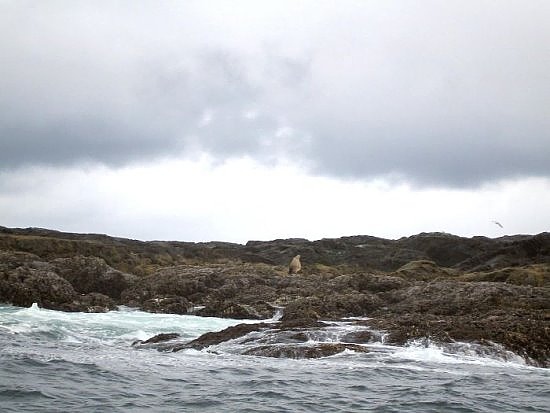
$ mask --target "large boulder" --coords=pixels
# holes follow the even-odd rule
[[[121,293],[136,282],[137,277],[114,269],[106,264],[102,258],[95,257],[75,256],[76,257],[54,259],[50,262],[56,273],[68,280],[77,292],[85,294],[94,292],[106,295],[116,300],[120,299]]]
[[[115,303],[113,299],[103,294],[92,292],[84,294],[77,292],[71,283],[56,272],[56,266],[44,261],[36,255],[21,252],[9,251],[0,251],[0,302],[7,302],[17,306],[28,307],[35,303],[44,308],[65,311],[104,312],[116,308]]]
[[[71,303],[77,296],[76,292],[68,281],[51,271],[21,266],[13,270],[3,271],[0,275],[0,301],[7,302],[17,306],[28,307],[37,302],[40,307],[52,309],[62,309]]]

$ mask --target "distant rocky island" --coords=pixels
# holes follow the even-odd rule
[[[44,308],[65,311],[103,312],[124,305],[150,312],[263,320],[255,324],[245,324],[207,335],[189,343],[181,343],[168,333],[136,346],[158,345],[161,350],[176,351],[183,348],[199,348],[256,331],[268,330],[289,345],[276,347],[258,344],[249,354],[269,356],[316,357],[347,349],[362,351],[359,345],[380,339],[375,332],[384,332],[384,343],[405,344],[413,340],[425,340],[450,345],[456,342],[470,342],[515,353],[534,366],[550,367],[550,233],[509,236],[493,239],[482,237],[465,238],[443,233],[424,233],[396,240],[383,239],[370,236],[354,236],[313,241],[302,239],[282,239],[270,241],[250,241],[244,245],[221,242],[138,241],[93,234],[76,234],[36,228],[23,229],[0,227],[0,302],[26,307],[35,303]],[[300,342],[304,329],[320,328],[326,321],[351,319],[372,329],[346,338],[345,342],[308,350],[292,344]],[[302,267],[298,274],[288,275],[288,262],[299,253]],[[280,314],[280,320],[266,322],[276,314]]]

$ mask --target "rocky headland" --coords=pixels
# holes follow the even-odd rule
[[[0,227],[0,302],[27,307],[35,302],[44,308],[66,311],[103,312],[125,305],[152,312],[260,320],[202,336],[191,342],[181,342],[175,335],[165,334],[133,345],[137,348],[153,347],[167,352],[189,348],[200,349],[237,339],[248,342],[243,354],[276,357],[322,357],[346,350],[367,351],[363,344],[383,340],[388,344],[406,344],[413,341],[426,340],[450,346],[460,342],[474,343],[478,349],[495,348],[521,356],[531,365],[550,367],[550,233],[510,236],[493,239],[482,237],[465,238],[443,233],[425,233],[392,241],[365,235],[313,241],[298,239],[251,241],[244,245],[220,242],[197,243],[158,241],[145,242],[91,234],[74,234],[34,228],[22,229]],[[305,346],[312,336],[325,334],[332,324],[343,322],[357,326],[354,332],[336,342]],[[288,276],[288,262],[297,254],[301,255],[302,271]]]

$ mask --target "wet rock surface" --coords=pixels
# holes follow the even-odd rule
[[[336,345],[304,348],[305,340],[314,329],[325,328],[324,322],[354,317],[369,317],[368,321],[355,321],[384,332],[388,343],[401,344],[424,338],[443,343],[462,341],[499,344],[535,365],[548,367],[550,358],[550,234],[512,236],[495,239],[482,237],[464,238],[442,233],[422,234],[397,240],[358,236],[312,241],[297,239],[249,242],[245,245],[225,243],[144,242],[97,235],[63,233],[40,229],[13,229],[0,227],[0,302],[28,307],[34,302],[45,308],[67,311],[101,312],[125,305],[151,312],[263,320],[277,316],[281,322],[249,323],[184,344],[175,338],[157,343],[142,343],[135,346],[160,346],[169,351],[187,348],[202,349],[246,336],[254,339],[246,354],[274,357],[321,357],[345,350],[362,351],[353,347],[373,340],[373,332],[367,329],[338,339],[344,347]],[[288,261],[297,254],[301,254],[302,270],[298,275],[288,275]],[[275,337],[275,341],[266,343],[265,337]]]
[[[348,350],[365,353],[368,352],[368,349],[359,345],[343,343],[320,343],[309,346],[297,345],[269,345],[256,347],[248,350],[243,353],[245,355],[250,355],[267,357],[286,358],[300,359],[303,358],[318,358],[331,356]]]

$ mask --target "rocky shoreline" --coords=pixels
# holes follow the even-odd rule
[[[522,235],[492,239],[482,237],[464,238],[442,233],[421,234],[397,240],[358,236],[310,241],[299,239],[249,242],[245,245],[226,243],[144,242],[91,234],[72,234],[40,229],[17,229],[0,227],[0,302],[28,307],[35,302],[44,308],[66,311],[103,312],[125,305],[153,312],[259,320],[183,343],[173,336],[156,337],[152,342],[135,343],[135,348],[154,347],[168,352],[189,348],[201,349],[230,340],[245,339],[252,341],[244,354],[277,357],[322,357],[346,350],[366,351],[362,345],[379,339],[372,331],[384,331],[384,343],[401,345],[417,340],[428,340],[445,345],[466,341],[484,347],[498,346],[523,358],[531,365],[550,368],[550,234]],[[344,322],[356,325],[357,334],[337,343],[309,346],[303,345],[311,334],[317,334],[333,322]],[[301,254],[302,272],[288,276],[288,261],[296,254]],[[264,321],[283,311],[280,321]]]

